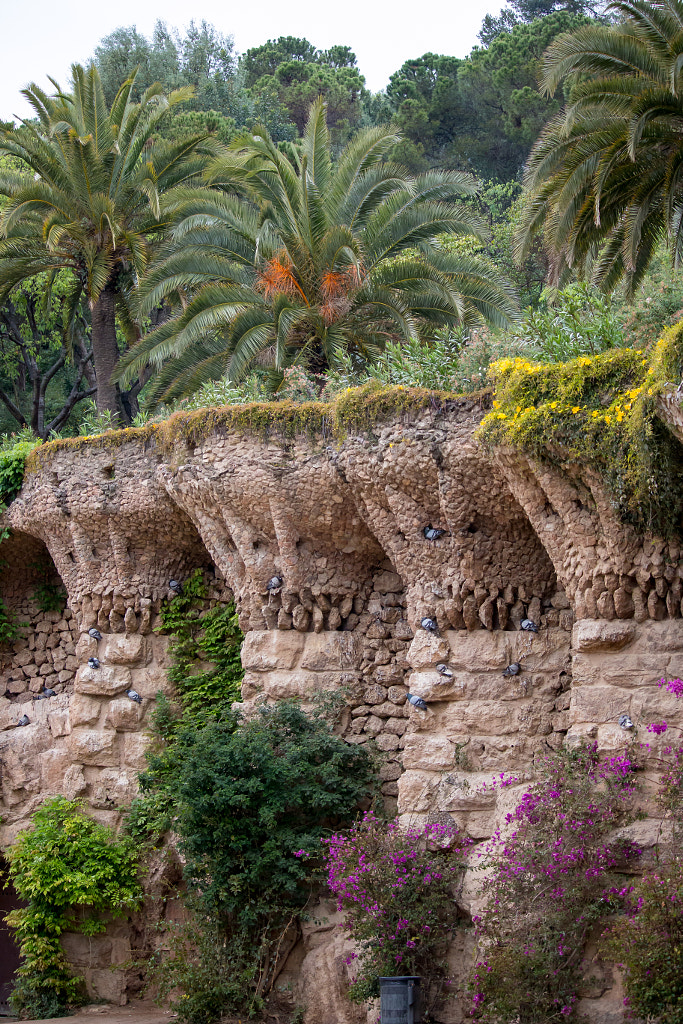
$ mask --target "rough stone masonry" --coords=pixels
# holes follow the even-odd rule
[[[212,601],[235,600],[243,630],[244,704],[344,687],[348,706],[340,726],[348,743],[374,742],[385,755],[382,770],[384,799],[408,821],[453,817],[476,841],[485,841],[515,798],[515,788],[483,789],[494,773],[513,770],[524,782],[537,752],[594,738],[602,751],[624,748],[619,716],[627,713],[640,728],[659,717],[683,727],[683,713],[657,683],[683,674],[681,545],[638,536],[618,520],[600,479],[584,466],[564,474],[507,450],[490,457],[473,436],[483,413],[477,400],[461,399],[440,408],[404,414],[333,445],[323,438],[261,439],[249,432],[228,433],[217,427],[197,444],[179,443],[170,455],[148,433],[129,431],[114,445],[109,434],[72,447],[48,446],[4,518],[13,535],[2,544],[0,596],[26,626],[12,649],[0,654],[1,844],[9,845],[46,794],[84,798],[94,816],[114,826],[135,792],[146,744],[145,717],[158,690],[167,690],[167,639],[154,631],[161,601],[171,595],[167,583],[203,566],[213,578]],[[328,1024],[365,1019],[346,999],[345,942],[332,906],[322,906],[291,956],[281,984],[306,1006],[306,1024]],[[97,941],[66,937],[65,948],[94,995],[122,1002],[130,991],[131,928],[121,924]],[[584,1010],[595,1021],[619,1020],[618,989],[608,977],[584,999]],[[69,598],[66,611],[41,613],[34,596],[38,579],[63,585]],[[639,823],[641,844],[654,843],[656,823]],[[453,998],[443,1020],[462,1020],[462,1008]],[[406,703],[407,690],[424,698],[427,711]],[[537,635],[519,630],[524,617],[539,624]],[[142,706],[125,699],[130,686],[143,696]],[[425,616],[438,623],[437,635],[420,627]],[[513,660],[522,666],[517,677],[501,674]],[[274,574],[284,579],[277,593],[265,588]],[[427,526],[445,531],[434,541],[424,537]],[[95,672],[86,663],[95,654],[102,666]],[[44,684],[57,693],[37,701]],[[100,642],[87,635],[93,625],[103,634]],[[450,677],[436,671],[440,662],[450,666]],[[25,712],[31,725],[16,726]]]

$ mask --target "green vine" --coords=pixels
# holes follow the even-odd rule
[[[161,625],[158,631],[171,635],[170,653],[172,665],[168,672],[169,680],[175,684],[180,704],[189,715],[196,718],[214,717],[227,706],[239,699],[242,676],[240,653],[243,638],[233,603],[208,607],[206,584],[202,570],[198,569],[183,585],[183,593],[164,603],[160,611]]]
[[[666,330],[650,356],[640,350],[616,349],[592,357],[582,356],[567,363],[541,364],[518,358],[503,359],[492,365],[490,373],[495,389],[493,407],[480,425],[479,436],[488,446],[511,445],[539,459],[561,467],[584,463],[599,472],[611,492],[614,505],[623,520],[640,530],[670,536],[681,530],[683,502],[680,480],[683,469],[683,447],[657,416],[656,401],[667,385],[680,380],[683,373],[683,323]]]
[[[208,606],[207,587],[203,571],[199,568],[183,584],[183,592],[163,604],[160,611],[161,625],[157,631],[171,636],[170,653],[172,663],[166,674],[177,690],[174,702],[159,693],[151,718],[151,725],[156,741],[147,755],[148,769],[140,775],[140,795],[133,800],[126,822],[126,830],[139,841],[155,843],[173,826],[176,804],[173,788],[183,745],[189,731],[193,733],[204,724],[221,718],[239,698],[243,673],[240,656],[242,636],[233,604]]]
[[[111,830],[87,817],[77,804],[62,797],[56,797],[45,802],[33,816],[33,827],[21,833],[17,841],[7,852],[11,880],[18,895],[27,904],[6,916],[6,922],[15,929],[21,957],[17,982],[10,998],[13,1011],[22,1018],[37,1019],[62,1016],[69,1007],[83,1001],[84,980],[72,974],[61,947],[60,936],[67,931],[93,936],[105,931],[107,917],[118,917],[139,906],[142,891],[137,877],[135,849],[128,838],[118,838]]]

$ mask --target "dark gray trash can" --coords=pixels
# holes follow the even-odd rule
[[[421,1018],[421,1006],[420,977],[414,976],[402,976],[398,977],[380,977],[380,1024],[420,1024]]]

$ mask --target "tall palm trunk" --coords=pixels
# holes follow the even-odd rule
[[[97,383],[97,392],[96,401],[98,414],[110,411],[113,421],[119,417],[119,406],[116,385],[112,383],[111,378],[119,358],[116,335],[115,308],[116,290],[111,280],[101,292],[92,309],[92,338],[93,360]]]

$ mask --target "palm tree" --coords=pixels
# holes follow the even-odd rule
[[[173,145],[149,140],[168,108],[192,95],[188,88],[164,96],[159,83],[148,88],[138,104],[131,101],[135,73],[123,83],[110,109],[106,105],[98,69],[72,65],[72,92],[64,93],[54,81],[56,94],[48,97],[35,83],[22,92],[37,114],[37,123],[24,120],[20,126],[0,131],[0,151],[19,159],[20,171],[0,170],[0,195],[6,197],[0,218],[0,298],[4,298],[15,285],[37,274],[68,269],[74,277],[73,305],[84,291],[91,308],[93,358],[97,381],[97,411],[109,411],[115,418],[120,411],[112,373],[119,357],[115,316],[136,278],[141,277],[150,261],[150,241],[165,228],[161,202],[166,191],[202,172],[207,159],[198,151],[203,135]]]
[[[631,292],[640,281],[660,241],[668,239],[676,264],[683,250],[683,2],[679,0],[621,0],[610,7],[623,18],[622,23],[609,26],[590,24],[556,38],[544,55],[541,88],[552,95],[563,82],[570,95],[563,111],[548,125],[533,148],[526,170],[526,209],[518,238],[520,254],[524,252],[537,232],[542,229],[556,283],[570,268],[589,269],[595,282],[611,288],[624,276]]]
[[[151,361],[159,370],[151,392],[152,404],[192,394],[203,383],[223,377],[237,381],[257,362],[281,370],[294,361],[304,362],[315,371],[325,370],[342,350],[366,359],[381,351],[387,341],[430,337],[437,328],[480,324],[484,319],[501,325],[517,314],[513,291],[496,270],[476,255],[449,253],[437,240],[441,233],[485,237],[486,227],[462,199],[476,194],[478,185],[468,173],[431,171],[415,178],[385,158],[399,137],[383,127],[360,132],[333,165],[323,99],[313,104],[301,146],[278,147],[263,127],[242,135],[207,171],[207,187],[178,193],[177,220],[166,253],[150,270],[141,287],[142,313],[175,295],[178,314],[145,337],[124,356],[116,375],[124,381]]]

